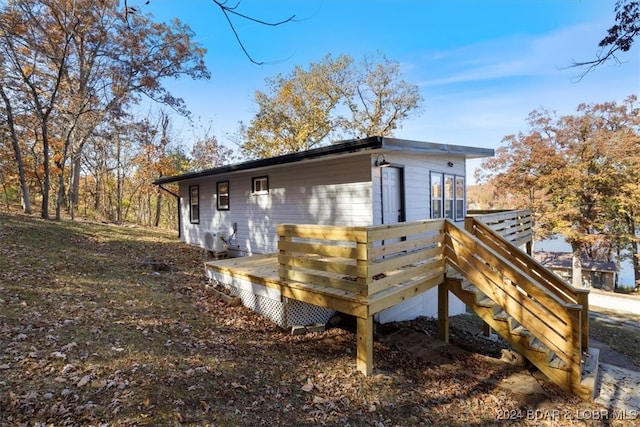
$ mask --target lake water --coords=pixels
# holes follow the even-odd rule
[[[536,241],[534,245],[534,250],[537,251],[562,252],[571,252],[571,246],[561,237],[555,237],[557,238],[548,239],[540,241]],[[618,282],[618,287],[634,287],[634,276],[632,260],[628,259],[621,263]]]

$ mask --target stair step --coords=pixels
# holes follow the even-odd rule
[[[471,283],[467,281],[464,281],[461,286],[464,291],[474,293],[479,291],[479,290],[476,286]]]
[[[530,348],[535,351],[541,352],[545,352],[548,350],[547,346],[538,339],[537,338],[533,338],[529,343],[529,348]]]
[[[598,365],[599,357],[600,350],[595,348],[589,348],[589,353],[583,353],[582,358],[582,373],[583,379],[588,376],[592,376],[597,374]]]
[[[521,324],[488,296],[476,286],[467,280],[463,280],[452,285],[451,290],[502,336],[521,351],[523,355],[527,358],[551,379],[564,389],[570,390],[586,399],[592,399],[597,388],[598,366],[599,355],[597,349],[589,348],[588,353],[583,353],[580,367],[582,375],[581,381],[577,384],[573,383],[572,367],[534,335],[534,331]],[[574,356],[570,356],[570,360],[575,360]],[[562,373],[554,370],[565,371]],[[513,286],[517,286],[514,282]]]
[[[501,309],[500,310],[495,313],[494,313],[493,317],[495,320],[504,321],[508,321],[511,317],[507,312]]]
[[[495,306],[495,304],[489,297],[485,296],[481,297],[483,298],[477,298],[476,303],[476,305],[484,307],[490,308]]]
[[[600,350],[595,348],[588,348],[589,355],[583,355],[583,360],[581,384],[584,388],[588,390],[592,390],[590,398],[593,399],[595,393],[597,389],[596,383],[598,376],[599,360],[599,356]]]
[[[552,351],[550,354],[550,358],[547,365],[553,368],[565,370],[569,370],[569,368],[567,364],[554,353]]]
[[[518,324],[518,325],[511,330],[511,333],[515,335],[533,337],[533,336],[530,331],[523,326]]]

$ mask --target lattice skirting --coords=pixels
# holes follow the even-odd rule
[[[219,276],[211,279],[215,280],[230,291],[231,295],[240,297],[243,305],[251,309],[255,312],[266,317],[282,328],[288,328],[298,325],[325,324],[334,315],[336,311],[287,298],[278,298],[279,292],[275,293],[271,290],[267,291],[265,287],[260,285],[252,284],[250,289],[242,289],[247,287],[237,283],[238,287],[224,282],[224,276]]]

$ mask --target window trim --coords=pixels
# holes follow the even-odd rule
[[[230,202],[229,204],[230,196],[230,185],[228,180],[223,181],[218,181],[216,184],[216,207],[218,211],[228,211],[230,208]],[[223,193],[220,188],[224,185],[226,185],[226,193]],[[222,204],[221,199],[226,196],[226,205]]]
[[[451,174],[443,174],[443,217],[455,221],[455,175]]]
[[[429,176],[429,204],[430,214],[432,219],[448,218],[454,221],[459,221],[464,220],[466,209],[466,188],[465,183],[466,181],[465,176],[436,171],[430,171]],[[453,178],[453,195],[446,195],[446,182],[447,178]],[[434,180],[436,177],[439,180],[440,192],[440,197],[434,197]],[[445,210],[447,202],[452,203],[450,216],[447,216]],[[457,186],[458,182],[462,182],[462,196],[458,197]],[[439,216],[434,216],[434,203],[438,204]],[[462,211],[457,210],[459,202],[461,202]]]
[[[261,195],[268,194],[269,192],[269,179],[268,175],[262,175],[264,176],[260,176],[252,177],[252,194],[255,195]],[[266,188],[258,190],[256,190],[256,183],[258,183],[259,182],[264,182],[264,184]]]
[[[189,218],[191,224],[199,224],[200,211],[199,206],[200,206],[199,199],[200,198],[199,193],[199,185],[190,185],[189,188]],[[195,203],[193,202],[195,198]]]
[[[465,216],[466,208],[466,181],[465,177],[457,174],[454,178],[454,211],[455,221],[459,221],[464,220]],[[462,182],[462,194],[461,198],[458,197],[458,182]],[[458,206],[458,202],[461,202],[461,211],[459,216]]]
[[[443,211],[443,188],[444,184],[443,179],[443,174],[438,172],[431,171],[429,176],[430,178],[429,186],[430,192],[430,213],[432,219],[442,218],[444,214]],[[434,177],[437,177],[439,180],[439,197],[434,197]],[[438,202],[438,207],[439,215],[437,216],[434,215],[435,211],[434,206],[434,202]]]

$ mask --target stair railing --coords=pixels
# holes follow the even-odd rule
[[[533,258],[509,242],[501,235],[483,221],[483,216],[466,217],[465,224],[465,229],[493,250],[516,265],[530,276],[534,278],[539,285],[555,295],[567,304],[582,306],[580,324],[581,336],[581,350],[587,353],[589,345],[589,289],[574,288],[567,282],[543,266]]]
[[[553,352],[569,367],[572,377],[580,381],[582,338],[581,324],[582,306],[578,304],[564,300],[541,283],[540,276],[527,269],[523,269],[519,261],[509,255],[515,248],[510,244],[498,251],[494,242],[487,238],[488,234],[473,235],[447,220],[445,224],[445,251],[447,262],[482,292],[497,304],[516,321],[527,329]]]

